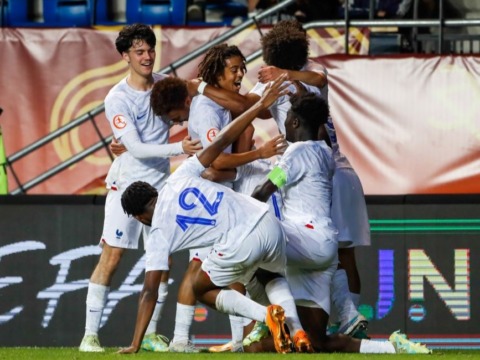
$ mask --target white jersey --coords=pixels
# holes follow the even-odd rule
[[[262,184],[273,167],[270,161],[265,159],[260,159],[236,168],[238,169],[236,179],[233,185],[233,189],[237,192],[250,196],[258,185]],[[283,200],[280,191],[277,191],[271,195],[267,202],[271,213],[275,215],[277,219],[282,220],[282,214]]]
[[[285,122],[287,115],[289,109],[291,108],[290,97],[289,95],[283,95],[276,100],[269,108],[271,114],[273,118],[277,124],[278,128],[280,134],[285,134]],[[250,92],[255,94],[261,97],[267,85],[262,83],[258,82]],[[301,83],[306,88],[308,92],[314,93],[320,95],[320,90],[316,87]],[[292,93],[296,93],[297,89],[292,83],[288,88],[288,91]]]
[[[340,149],[333,121],[331,117],[330,117],[325,125],[331,144],[336,168],[352,168],[352,167],[347,158],[344,154],[340,152]]]
[[[192,139],[200,139],[203,148],[208,147],[219,132],[232,121],[232,117],[230,111],[224,108],[209,98],[203,95],[198,95],[193,98],[190,108],[188,127],[188,132]],[[232,145],[230,145],[222,152],[230,154],[232,151]],[[232,182],[223,182],[222,184],[229,187],[233,186]]]
[[[163,188],[159,193],[151,228],[150,235],[146,242],[146,271],[161,270],[168,270],[168,258],[170,254],[180,250],[210,246],[214,244],[222,244],[233,239],[237,242],[241,242],[249,234],[268,211],[268,206],[248,196],[239,194],[224,186],[201,178],[200,174],[205,170],[196,156],[186,159],[182,164],[170,177]]]
[[[142,143],[159,144],[167,144],[169,136],[169,125],[159,117],[154,114],[150,105],[150,97],[151,91],[139,91],[130,87],[125,78],[110,90],[105,100],[105,113],[115,137],[121,141],[123,135],[132,131],[137,131]],[[138,180],[146,181],[156,188],[160,188],[170,173],[170,163],[168,158],[159,158],[138,159],[134,157],[127,151],[115,159],[106,178],[107,188],[125,188],[131,183]],[[153,74],[155,82],[165,78],[165,75]]]
[[[296,142],[290,145],[276,166],[276,168],[282,169],[285,176],[285,185],[283,188],[284,199],[283,215],[286,221],[290,221],[303,224],[311,224],[330,225],[330,210],[332,195],[332,179],[334,168],[331,150],[324,141],[305,141],[303,142]]]
[[[220,130],[221,130],[232,121],[232,117],[230,111],[224,108],[204,95],[198,95],[193,98],[190,108],[188,127],[189,135],[194,139],[200,139],[200,140],[204,149],[209,146]],[[231,145],[223,152],[227,153],[231,153]]]

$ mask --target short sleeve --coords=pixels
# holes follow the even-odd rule
[[[107,98],[105,101],[105,111],[106,117],[112,130],[115,137],[119,139],[126,133],[130,131],[137,130],[133,118],[134,116],[130,107],[127,100],[122,98],[123,97],[119,94]]]

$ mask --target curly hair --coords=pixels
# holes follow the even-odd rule
[[[170,111],[178,109],[183,109],[188,95],[187,85],[185,81],[179,78],[169,77],[156,82],[153,87],[150,98],[150,102],[153,112],[158,116],[162,116],[168,114]]]
[[[154,48],[156,44],[156,37],[151,27],[141,24],[135,23],[137,24],[128,25],[123,28],[120,32],[115,42],[116,50],[121,54],[128,51],[135,41],[145,41],[150,47]]]
[[[270,31],[261,38],[261,41],[263,53],[263,59],[267,65],[275,66],[282,69],[291,70],[299,70],[307,63],[309,52],[309,43],[305,31],[298,30],[297,26],[289,22],[290,25],[283,28],[275,25]]]
[[[147,183],[142,181],[136,181],[127,187],[127,188],[122,195],[121,200],[121,204],[124,211],[127,215],[137,216],[143,214],[147,209],[147,207],[151,200],[152,200],[158,196],[158,192],[154,187]]]
[[[198,67],[198,77],[200,77],[207,83],[211,85],[218,85],[218,80],[220,76],[222,76],[227,65],[225,60],[236,56],[240,57],[242,60],[245,72],[246,72],[246,60],[245,58],[237,46],[224,44],[220,44],[215,46],[214,46],[208,50]]]
[[[321,97],[312,93],[308,93],[304,94],[295,94],[290,98],[291,106],[289,112],[294,116],[308,129],[313,133],[318,133],[318,128],[326,123],[329,117],[329,108],[327,102]]]
[[[306,35],[306,31],[303,27],[302,23],[295,19],[289,19],[287,20],[282,20],[275,24],[273,28],[271,29],[278,29],[281,31],[297,31],[295,30],[302,32]]]

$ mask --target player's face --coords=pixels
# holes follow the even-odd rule
[[[171,111],[167,113],[165,117],[168,122],[170,126],[177,125],[183,126],[183,122],[188,121],[189,113],[190,109],[191,99],[192,98],[188,97],[185,100],[183,108],[172,109]]]
[[[235,56],[226,60],[226,65],[224,69],[223,75],[219,77],[218,82],[220,88],[239,93],[241,87],[241,83],[246,71],[245,65],[241,57]]]
[[[289,111],[287,114],[287,117],[284,124],[285,126],[285,133],[286,131],[285,137],[288,142],[294,142],[294,137],[295,131],[294,122],[296,122],[296,120],[293,114]]]
[[[130,65],[131,71],[145,77],[151,76],[152,73],[156,55],[155,49],[151,47],[145,41],[141,40],[133,41],[133,44],[127,52],[123,53],[124,58]]]
[[[171,126],[175,125],[179,125],[182,126],[184,121],[188,121],[189,112],[189,108],[184,108],[182,109],[174,109],[167,113],[166,117],[170,125]]]

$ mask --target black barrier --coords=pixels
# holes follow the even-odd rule
[[[369,331],[373,338],[385,338],[394,330],[400,329],[435,348],[480,348],[480,325],[477,320],[480,316],[477,299],[480,291],[479,273],[474,270],[480,257],[480,196],[396,196],[390,197],[367,197],[372,233],[372,247],[357,248],[357,257],[362,283],[361,312],[370,319]],[[84,330],[86,286],[101,249],[96,244],[100,236],[103,219],[104,197],[88,196],[2,196],[0,202],[0,346],[79,346]],[[113,281],[100,335],[104,346],[119,346],[129,344],[133,332],[138,298],[143,278],[143,250],[128,251]],[[198,305],[191,334],[196,345],[206,345],[228,341],[230,331],[228,317]],[[177,289],[188,260],[188,253],[175,254],[168,299],[158,330],[171,338],[173,332]]]

